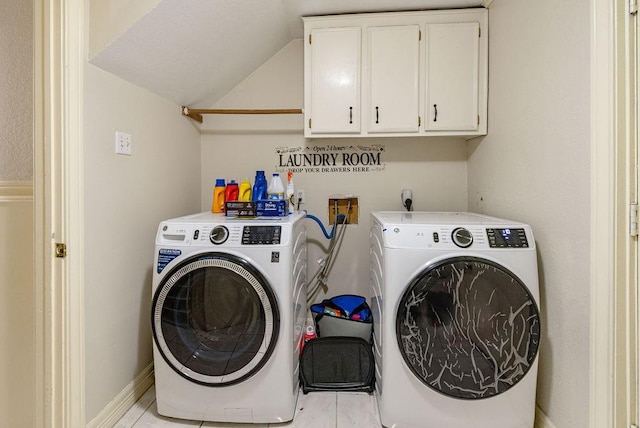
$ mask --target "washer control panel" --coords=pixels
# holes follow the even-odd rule
[[[529,246],[524,228],[488,228],[486,231],[490,248],[528,248]]]
[[[281,226],[260,225],[262,226],[244,226],[242,236],[242,245],[279,245],[281,238]]]

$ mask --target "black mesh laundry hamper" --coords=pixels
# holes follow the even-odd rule
[[[305,344],[300,359],[300,374],[302,389],[305,394],[311,391],[360,391],[372,393],[374,385],[374,359],[371,344],[362,338],[352,337],[331,336],[313,339]]]

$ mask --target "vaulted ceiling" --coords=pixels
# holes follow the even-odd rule
[[[136,15],[125,9],[114,10],[115,0],[108,3],[111,10],[91,14],[92,38],[95,33],[96,20],[108,19],[107,24],[128,22],[125,28],[104,43],[98,52],[92,52],[90,62],[103,69],[180,105],[202,108],[210,107],[292,40],[303,36],[302,16],[308,16],[368,12],[476,7],[488,4],[487,0],[187,0],[145,0],[149,8]],[[134,2],[140,7],[144,2]],[[121,16],[128,13],[132,16]]]

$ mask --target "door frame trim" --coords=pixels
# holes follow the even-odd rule
[[[83,426],[85,402],[84,385],[83,210],[82,201],[82,107],[84,62],[85,2],[81,0],[34,0],[35,20],[35,117],[34,140],[35,174],[34,178],[36,255],[35,278],[38,312],[37,349],[44,362],[37,372],[38,391],[43,391],[36,399],[40,411],[37,417],[38,426]],[[612,425],[614,407],[613,403],[614,273],[614,245],[611,237],[617,235],[613,208],[620,196],[612,184],[615,173],[614,152],[617,141],[613,131],[615,121],[613,101],[615,94],[613,78],[616,67],[613,61],[613,36],[615,32],[612,7],[614,3],[623,4],[625,0],[591,0],[591,120],[591,242],[590,279],[591,301],[590,340],[590,424],[592,428]],[[70,249],[69,257],[62,261],[53,259],[51,236],[65,239]],[[62,214],[65,227],[55,226],[51,216],[56,213]],[[59,186],[44,172],[57,172],[62,180]],[[55,154],[62,154],[61,164],[56,163]],[[61,152],[49,151],[57,145],[61,148]],[[65,173],[58,171],[60,164]]]
[[[34,217],[35,261],[34,272],[36,319],[36,350],[39,363],[36,369],[37,406],[36,427],[85,426],[84,277],[84,232],[82,127],[83,123],[83,79],[86,50],[84,42],[85,27],[87,23],[84,0],[34,0]],[[69,253],[63,259],[55,256],[56,242],[66,244]]]
[[[624,243],[627,226],[621,219],[627,218],[623,212],[626,201],[624,184],[616,180],[617,176],[616,154],[625,147],[624,138],[616,132],[617,120],[625,120],[624,113],[619,111],[620,82],[618,78],[623,66],[616,50],[624,34],[624,29],[620,27],[620,18],[626,7],[625,0],[591,0],[590,60],[591,64],[591,134],[590,237],[590,348],[589,359],[590,363],[589,426],[593,428],[617,426],[616,403],[619,387],[615,380],[619,367],[615,366],[616,334],[616,287],[620,287],[620,271],[617,266],[617,260],[626,255],[616,251]]]

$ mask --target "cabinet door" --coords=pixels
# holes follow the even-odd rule
[[[478,105],[478,82],[479,64],[478,60],[479,44],[479,23],[475,22],[461,23],[427,24],[426,29],[426,109],[425,131],[456,131],[477,130],[479,126]]]
[[[420,49],[419,44],[420,30],[418,25],[406,25],[404,26],[391,26],[369,27],[368,32],[368,40],[370,67],[369,72],[370,94],[368,106],[367,131],[373,133],[408,132],[419,132],[419,81]]]
[[[345,27],[343,28],[327,28],[315,29],[311,31],[310,47],[311,55],[308,73],[310,78],[309,109],[306,125],[311,134],[334,133],[360,133],[360,85],[361,63],[361,27]]]

